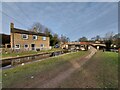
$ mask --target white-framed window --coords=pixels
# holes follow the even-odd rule
[[[28,48],[28,45],[26,44],[25,43],[24,48]]]
[[[46,40],[46,39],[45,35],[43,38],[42,36],[42,40]]]
[[[33,35],[33,40],[37,40],[37,35]]]
[[[42,47],[46,46],[44,44],[40,44],[40,47],[44,48]]]
[[[20,44],[16,44],[15,47],[15,49],[20,49]]]
[[[22,34],[22,39],[28,39],[28,35],[26,34]]]

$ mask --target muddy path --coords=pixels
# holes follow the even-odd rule
[[[57,88],[61,87],[59,86],[61,83],[63,81],[71,75],[75,70],[79,69],[80,70],[83,65],[94,55],[97,51],[95,48],[91,47],[90,52],[87,56],[80,58],[82,59],[74,60],[70,61],[71,65],[71,67],[59,72],[58,74],[51,78],[47,78],[48,77],[44,78],[40,78],[39,75],[34,81],[29,83],[30,84],[25,85],[24,88]],[[47,76],[49,77],[49,75]]]

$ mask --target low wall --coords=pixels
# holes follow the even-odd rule
[[[64,53],[68,53],[65,51],[57,51],[55,52],[45,53],[33,55],[25,56],[18,57],[3,59],[1,60],[0,64],[2,64],[2,67],[9,65],[15,66],[16,65],[28,62],[42,59],[54,56],[59,55]]]

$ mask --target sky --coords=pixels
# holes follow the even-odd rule
[[[107,32],[111,32],[118,33],[118,3],[116,2],[3,2],[2,5],[2,33],[9,34],[10,34],[10,23],[13,22],[16,28],[19,28],[27,30],[34,24],[32,23],[38,22],[52,30],[52,32],[56,33],[60,36],[62,34],[70,38],[71,41],[78,40],[78,38],[85,36],[86,37],[90,39],[91,38],[97,35],[100,35],[102,38]]]

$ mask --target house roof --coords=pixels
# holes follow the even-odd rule
[[[80,42],[80,44],[88,45],[90,43],[88,42]]]
[[[47,36],[47,35],[43,33],[39,33],[31,31],[24,30],[16,28],[12,28],[14,29],[11,29],[11,33],[17,33],[24,34],[33,35],[46,36]]]
[[[77,45],[78,44],[79,46],[79,42],[69,42],[66,44],[73,45]]]

